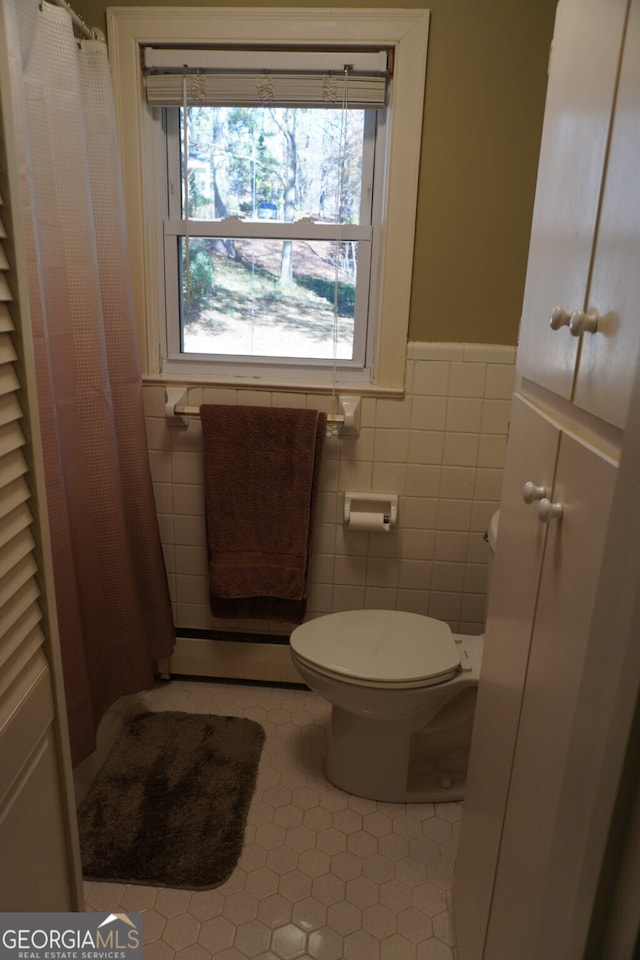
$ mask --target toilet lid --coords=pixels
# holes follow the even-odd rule
[[[454,674],[460,665],[458,650],[448,625],[439,620],[406,612],[382,610],[358,610],[326,615],[302,624],[292,632],[290,640],[292,649],[304,660],[320,669],[366,681],[395,683],[411,681],[422,681]]]

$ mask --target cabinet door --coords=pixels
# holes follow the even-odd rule
[[[621,428],[625,425],[640,343],[640,4],[635,0],[631,6],[624,47],[595,252],[588,304],[598,315],[596,332],[583,334],[574,402],[582,408]]]
[[[496,552],[493,568],[480,681],[476,710],[453,892],[458,940],[461,960],[477,960],[482,956],[517,732],[547,528],[538,521],[535,502],[526,505],[523,499],[523,485],[529,481],[552,491],[560,433],[557,426],[516,395],[512,406]]]
[[[563,504],[563,517],[549,524],[530,652],[486,944],[484,960],[503,960],[507,957],[536,960],[548,955],[543,947],[544,923],[541,908],[544,899],[556,813],[563,791],[563,776],[570,745],[590,624],[596,596],[601,561],[616,478],[616,464],[565,433],[561,437],[553,499]],[[569,881],[559,893],[571,900],[572,886]]]
[[[568,399],[572,396],[578,341],[565,326],[553,331],[549,323],[550,313],[558,305],[568,312],[585,308],[589,274],[625,20],[627,0],[559,0],[551,55],[548,89],[535,200],[517,368],[519,374]]]

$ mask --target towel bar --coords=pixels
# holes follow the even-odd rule
[[[360,408],[360,397],[341,397],[337,399],[345,413],[327,415],[327,432],[332,435],[347,434],[356,436],[359,432]],[[186,392],[185,388],[174,388],[166,387],[165,415],[169,424],[185,426],[188,418],[197,418],[201,415],[199,406],[191,406],[183,403]]]

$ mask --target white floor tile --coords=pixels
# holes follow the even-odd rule
[[[329,960],[454,960],[456,955],[453,919],[448,906],[461,804],[383,804],[345,794],[327,781],[322,768],[329,706],[308,690],[237,684],[170,681],[144,695],[150,710],[177,710],[254,718],[265,727],[266,739],[240,861],[229,881],[214,890],[195,892],[121,884],[85,883],[87,910],[142,911],[146,960]]]

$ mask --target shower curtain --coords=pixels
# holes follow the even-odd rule
[[[102,714],[119,697],[148,687],[153,680],[153,661],[172,652],[174,632],[151,484],[142,405],[142,387],[135,342],[115,124],[106,45],[99,41],[76,41],[67,11],[36,0],[0,0],[7,47],[0,55],[9,60],[15,144],[20,171],[20,196],[13,201],[19,211],[27,258],[29,304],[32,320],[58,619],[73,763],[77,763],[95,749],[95,734]]]

